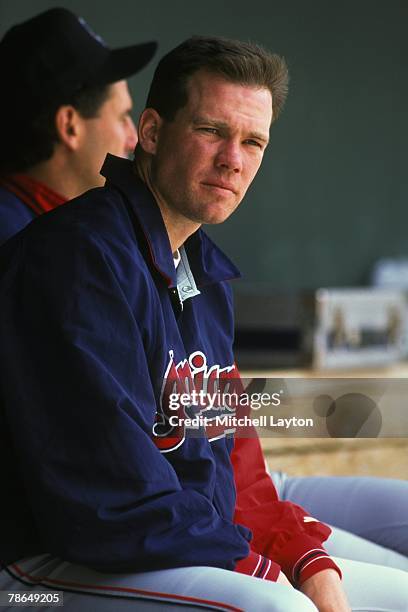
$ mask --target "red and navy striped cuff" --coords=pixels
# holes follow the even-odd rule
[[[336,570],[341,578],[341,571],[322,546],[320,542],[309,536],[304,535],[299,537],[294,538],[285,545],[283,549],[279,551],[278,560],[282,567],[282,570],[291,581],[293,585],[297,587],[314,574],[325,569],[332,569]]]
[[[304,553],[298,560],[293,567],[291,576],[293,584],[298,586],[300,585],[316,573],[325,569],[335,569],[339,574],[340,578],[342,577],[341,572],[337,566],[324,549],[320,548],[316,548]]]
[[[237,562],[235,568],[236,572],[244,574],[266,580],[275,581],[277,580],[280,572],[280,566],[266,557],[255,552],[251,551],[247,557]]]

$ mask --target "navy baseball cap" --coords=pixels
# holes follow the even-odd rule
[[[35,108],[41,107],[45,100],[52,100],[58,103],[69,103],[72,96],[83,88],[89,86],[106,85],[127,78],[142,69],[152,59],[157,47],[156,42],[148,42],[117,49],[110,49],[99,36],[94,33],[85,21],[65,8],[53,8],[9,29],[0,43],[0,72],[3,89],[2,99],[18,105],[23,101],[27,111],[31,103]]]

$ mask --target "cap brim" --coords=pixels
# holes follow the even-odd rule
[[[112,50],[98,75],[94,75],[98,81],[102,81],[107,84],[115,82],[129,77],[136,73],[146,66],[155,54],[157,47],[157,42],[149,42]]]

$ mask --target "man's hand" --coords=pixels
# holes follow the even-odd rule
[[[347,600],[338,573],[333,569],[327,569],[317,573],[305,581],[299,589],[312,600],[320,612],[352,612]]]

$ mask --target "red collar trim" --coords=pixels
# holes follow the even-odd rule
[[[68,200],[52,190],[42,183],[24,174],[14,174],[0,178],[0,185],[14,194],[38,215],[49,211],[59,206]]]

